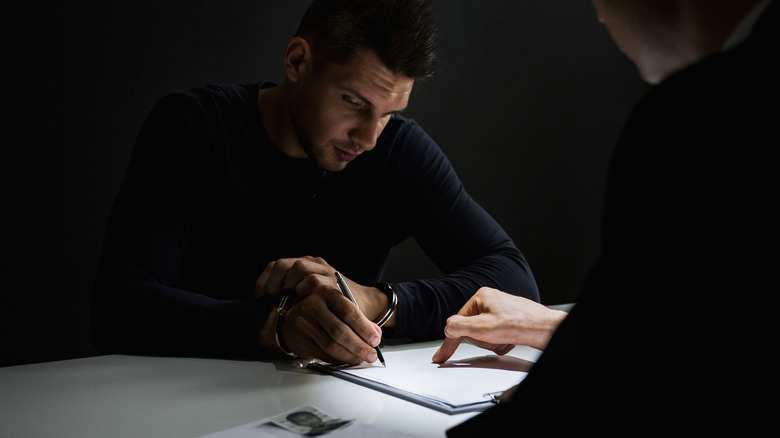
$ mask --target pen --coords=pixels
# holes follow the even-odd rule
[[[337,283],[339,287],[342,294],[346,297],[359,309],[359,307],[355,299],[346,283],[343,278],[339,273],[340,272],[335,272]],[[375,348],[378,358],[382,365],[386,367],[385,361],[380,350],[378,346]]]

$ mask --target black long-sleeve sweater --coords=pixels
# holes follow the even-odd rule
[[[268,262],[284,257],[318,256],[359,284],[380,282],[390,249],[407,238],[415,238],[445,276],[392,283],[399,299],[397,327],[385,330],[385,336],[416,338],[441,336],[447,316],[453,315],[480,286],[490,286],[538,300],[538,289],[525,259],[504,230],[468,195],[443,152],[415,121],[396,116],[390,120],[373,150],[353,161],[341,172],[331,173],[318,169],[311,160],[288,158],[274,146],[263,127],[257,105],[258,88],[267,84],[215,85],[169,94],[156,105],[141,128],[124,182],[111,213],[95,286],[93,307],[94,339],[100,350],[165,354],[256,356],[258,334],[274,304],[268,299],[253,299],[254,283]]]

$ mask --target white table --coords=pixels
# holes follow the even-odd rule
[[[205,359],[109,355],[79,359],[0,368],[0,437],[114,438],[129,437],[179,437],[192,438],[249,423],[307,404],[315,405],[331,415],[386,429],[404,432],[423,437],[444,437],[447,429],[471,417],[476,413],[449,415],[330,376],[317,374],[305,369],[290,369],[291,361],[260,362]],[[437,346],[439,342],[385,346],[382,351]],[[524,347],[517,347],[511,354],[535,361],[538,351]]]

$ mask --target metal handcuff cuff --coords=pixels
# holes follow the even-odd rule
[[[287,349],[282,338],[282,327],[285,315],[286,315],[286,305],[288,301],[294,294],[292,293],[286,293],[282,298],[277,309],[277,315],[275,327],[275,337],[278,348],[286,355],[292,358],[297,358],[297,355]]]
[[[378,327],[383,327],[391,317],[395,311],[397,306],[397,295],[393,289],[389,284],[377,284],[374,286],[378,288],[387,296],[388,304],[388,310],[377,323]]]

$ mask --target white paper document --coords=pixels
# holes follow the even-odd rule
[[[526,353],[521,357],[517,353],[504,356],[497,355],[468,343],[462,343],[451,359],[441,365],[430,362],[437,347],[416,349],[383,353],[387,366],[364,364],[360,366],[330,366],[320,363],[312,363],[309,367],[347,380],[451,414],[485,409],[491,405],[491,394],[502,392],[518,384],[526,375],[533,363],[539,357],[535,350],[522,350]]]

